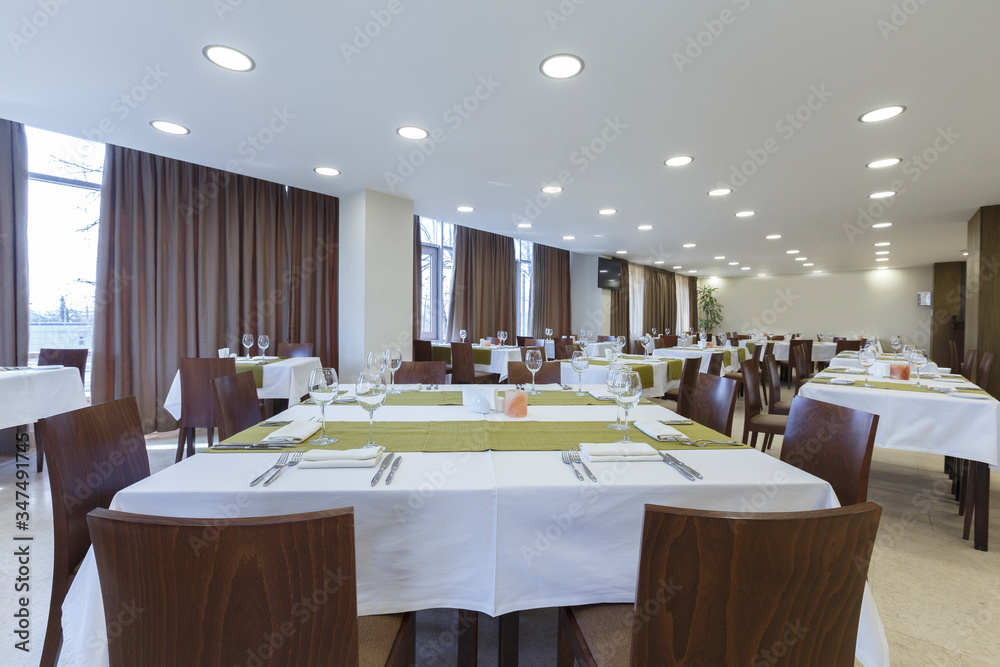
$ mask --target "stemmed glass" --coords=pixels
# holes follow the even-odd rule
[[[872,387],[868,380],[868,370],[872,367],[875,362],[876,356],[875,351],[871,348],[866,346],[858,352],[858,358],[859,364],[865,369],[864,387]]]
[[[325,445],[337,442],[337,438],[327,436],[325,413],[325,407],[334,402],[338,394],[339,388],[339,380],[336,370],[332,368],[318,368],[311,371],[308,387],[308,392],[313,401],[321,407],[322,435],[311,443],[315,445]]]
[[[901,341],[899,337],[894,335],[890,339],[890,345],[894,353],[894,354],[898,354],[901,348]]]
[[[547,340],[552,340],[553,330],[552,328],[546,327],[544,330],[545,335]]]
[[[641,339],[641,342],[643,346],[643,352],[644,356],[649,356],[651,353],[649,347],[653,340],[653,337],[649,333],[645,333]]]
[[[507,331],[503,330],[497,331],[497,336],[500,341],[501,346],[505,346],[505,342],[508,337]]]
[[[626,344],[626,340],[624,336],[620,335],[614,338],[613,343],[615,355],[615,359],[620,359]]]
[[[664,331],[664,335],[670,336],[670,328],[666,328]]]
[[[261,334],[258,338],[258,346],[261,351],[261,357],[262,361],[265,358],[266,350],[270,343],[269,336],[265,334]]]
[[[635,407],[640,401],[642,394],[642,385],[641,380],[637,372],[623,368],[616,377],[614,393],[618,404],[624,411],[623,437],[621,443],[631,442],[628,433],[629,410]]]
[[[242,344],[246,349],[246,356],[249,360],[250,356],[250,350],[254,343],[254,336],[248,333],[243,335],[242,340]]]
[[[920,381],[920,369],[929,361],[924,350],[918,348],[914,348],[911,353],[910,362],[916,367],[917,379],[917,385]]]
[[[699,345],[703,350],[707,345],[707,334],[704,330],[699,333]]]
[[[463,330],[460,330],[461,342],[464,343],[467,336],[467,332],[465,329],[461,329]]]
[[[382,373],[369,370],[360,372],[355,387],[358,404],[368,412],[370,427],[369,440],[365,447],[374,447],[373,432],[373,414],[384,402],[386,395],[386,387]]]
[[[617,391],[618,387],[617,382],[618,375],[623,371],[629,371],[627,367],[611,365],[609,369],[607,381],[607,387],[609,391],[615,399],[617,406]],[[624,426],[621,422],[620,416],[616,409],[616,422],[613,424],[608,424],[606,428],[614,430],[624,430]]]
[[[541,368],[543,363],[541,354],[539,350],[527,350],[525,354],[525,362],[527,369],[532,373],[532,383],[531,388],[528,392],[529,395],[538,395],[542,393],[535,388],[535,375]]]
[[[578,374],[579,384],[578,392],[574,393],[575,396],[587,396],[588,394],[582,391],[582,373],[589,368],[589,360],[585,352],[577,350],[572,353],[571,365]]]
[[[402,392],[394,386],[394,374],[401,367],[402,361],[402,352],[399,346],[395,344],[392,344],[385,350],[384,357],[386,364],[390,371],[391,375],[390,387],[386,392],[390,394],[398,394]]]
[[[653,327],[651,330],[653,338],[655,338],[657,335],[657,328]]]

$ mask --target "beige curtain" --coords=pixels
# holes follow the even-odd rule
[[[532,329],[534,337],[543,338],[545,328],[551,328],[555,335],[569,334],[571,330],[571,316],[570,255],[569,251],[534,243],[532,261],[533,267],[533,324]]]
[[[493,335],[499,330],[506,330],[511,341],[516,337],[516,265],[513,238],[455,225],[454,269],[448,323],[447,340],[461,340],[460,330],[465,329],[468,334],[467,340],[477,341],[481,338]]]
[[[28,261],[27,240],[28,166],[26,134],[22,124],[0,119],[0,314],[0,366],[22,366],[27,364],[29,327]],[[15,454],[15,428],[0,430],[0,454]]]
[[[661,333],[668,329],[672,332],[676,332],[677,326],[677,307],[676,288],[673,273],[653,267],[646,266],[645,271],[645,291],[643,305],[643,320],[645,328],[651,331],[654,327]]]
[[[313,342],[324,364],[337,364],[337,199],[172,159],[108,145],[103,177],[91,394],[95,403],[136,395],[145,430],[171,430],[176,424],[162,406],[181,357],[214,356],[220,346],[242,352],[240,340],[244,333],[270,335],[272,353],[278,342]]]
[[[677,301],[676,312],[676,333],[680,333],[686,331],[691,325],[689,300],[688,277],[680,274],[673,274],[673,278],[675,285],[675,292]]]
[[[629,302],[630,297],[629,274],[629,263],[625,260],[619,260],[621,265],[621,285],[618,291],[611,290],[611,329],[610,334],[616,336],[621,335],[625,337],[627,341],[631,341]],[[632,342],[628,342],[629,347]]]
[[[689,306],[690,310],[689,315],[691,323],[691,327],[695,330],[699,330],[699,311],[697,293],[698,283],[697,278],[688,276],[688,290]]]
[[[422,311],[422,240],[420,228],[420,219],[418,215],[414,215],[413,222],[413,275],[412,330],[412,340],[420,340],[422,325],[421,319]]]

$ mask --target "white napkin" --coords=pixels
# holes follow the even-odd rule
[[[219,358],[225,358],[229,357],[230,353],[230,349],[227,347],[223,348],[218,349],[218,354]]]
[[[298,444],[303,442],[309,438],[319,430],[321,426],[320,422],[316,422],[301,420],[296,420],[285,426],[280,428],[262,440],[262,444],[275,444],[279,443],[292,444]]]
[[[833,378],[829,384],[840,385],[853,385],[856,380],[849,378]]]
[[[591,389],[588,393],[594,398],[598,400],[615,402],[615,396],[609,391],[605,389]]]
[[[634,422],[634,425],[645,434],[659,441],[670,441],[683,442],[690,441],[690,438],[671,426],[666,425],[654,420],[642,420]]]
[[[52,370],[61,369],[66,366],[60,365],[42,365],[41,366],[31,367],[27,367],[23,370]]]
[[[357,467],[374,467],[379,463],[385,450],[382,446],[367,448],[360,448],[348,450],[310,450],[305,453],[299,468],[334,468]]]
[[[626,461],[659,461],[663,460],[649,444],[634,442],[625,443],[617,442],[615,443],[580,443],[580,449],[582,458],[591,463]]]

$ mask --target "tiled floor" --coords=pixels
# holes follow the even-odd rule
[[[950,495],[941,457],[875,449],[868,497],[884,507],[869,579],[887,635],[893,665],[975,666],[1000,664],[1000,479],[993,473],[991,515],[992,551],[983,554],[961,539],[962,520]],[[7,666],[37,666],[47,617],[52,557],[51,508],[47,473],[35,474],[32,452],[29,482],[30,529],[26,534],[15,529],[15,468],[12,458],[0,459],[0,542],[0,569],[2,590],[0,614],[0,660]],[[13,648],[14,585],[17,571],[12,545],[13,535],[33,535],[31,569],[32,650],[27,655]],[[456,611],[431,610],[418,613],[418,665],[455,665]],[[521,614],[520,653],[522,666],[554,665],[556,612],[547,608]],[[148,439],[151,467],[154,472],[172,464],[177,435],[166,434]],[[496,665],[497,621],[483,615],[480,620],[479,664]],[[742,406],[738,401],[734,432],[738,437],[742,431]],[[767,453],[777,457],[780,443]]]

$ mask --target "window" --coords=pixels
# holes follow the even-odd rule
[[[98,228],[100,209],[100,191],[104,157],[104,145],[32,128],[26,128],[29,164],[28,231],[29,293],[29,362],[36,363],[40,348],[92,348],[95,296]],[[90,376],[90,356],[85,377],[85,388],[89,394]]]
[[[516,317],[517,335],[533,337],[532,326],[533,322],[532,311],[533,302],[532,297],[532,271],[533,243],[529,241],[514,239],[517,265],[517,302]]]
[[[421,258],[421,331],[420,336],[422,340],[446,340],[448,336],[448,311],[450,305],[455,236],[454,225],[429,218],[420,216],[420,226],[422,247]]]

